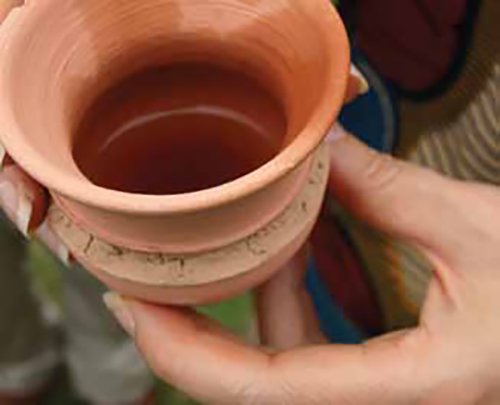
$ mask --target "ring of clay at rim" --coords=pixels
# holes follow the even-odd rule
[[[328,0],[282,0],[257,2],[248,0],[159,0],[116,2],[109,0],[44,0],[30,2],[12,13],[1,28],[0,53],[3,64],[0,74],[0,138],[9,153],[20,166],[48,189],[74,221],[114,244],[150,252],[160,251],[193,252],[220,247],[256,230],[278,215],[297,195],[307,177],[311,154],[319,145],[334,121],[343,102],[349,66],[349,47],[343,24]],[[94,185],[80,173],[71,156],[73,126],[94,97],[115,81],[144,67],[170,63],[175,59],[215,60],[256,77],[281,100],[287,115],[288,126],[285,147],[274,159],[246,176],[214,188],[188,194],[169,196],[136,195],[101,188]],[[196,222],[205,233],[197,232]]]

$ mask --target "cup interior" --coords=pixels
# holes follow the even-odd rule
[[[28,170],[44,184],[79,199],[96,189],[75,161],[73,152],[79,127],[88,112],[105,93],[139,72],[178,64],[195,63],[238,73],[252,79],[273,98],[283,113],[284,127],[279,137],[280,149],[257,170],[261,174],[278,167],[288,171],[299,159],[304,159],[321,140],[340,108],[346,81],[349,57],[342,25],[327,0],[220,0],[216,1],[200,0],[65,0],[37,0],[18,10],[0,41],[0,55],[6,61],[0,79],[0,94],[4,99],[0,112],[0,118],[6,125],[5,143],[16,159],[26,164]],[[249,109],[247,103],[232,100],[234,109],[258,121],[264,107],[258,103]],[[286,152],[295,158],[286,160],[283,156]],[[54,176],[44,176],[44,168]],[[73,182],[72,188],[62,183]]]

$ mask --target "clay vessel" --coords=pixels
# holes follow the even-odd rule
[[[166,253],[174,255],[192,255],[224,248],[255,233],[280,216],[300,194],[311,175],[313,155],[335,120],[342,104],[347,83],[349,60],[348,42],[342,22],[328,0],[76,0],[37,0],[13,11],[2,26],[0,36],[0,128],[0,140],[14,160],[40,183],[47,187],[58,206],[71,221],[90,235],[112,245],[147,253]],[[72,156],[75,127],[93,100],[112,84],[146,67],[165,65],[180,61],[210,61],[251,75],[267,86],[283,105],[287,120],[287,131],[281,152],[273,159],[248,175],[214,188],[178,195],[154,196],[119,192],[94,185],[80,172]]]

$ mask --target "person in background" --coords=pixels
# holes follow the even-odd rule
[[[24,269],[28,248],[21,234],[33,236],[43,241],[68,265],[69,259],[68,251],[50,231],[43,221],[43,215],[48,203],[45,191],[9,162],[0,144],[0,205],[9,219],[17,226],[17,230],[1,216],[0,225],[0,405],[37,404],[39,398],[51,381],[57,367],[64,361],[70,370],[74,385],[81,397],[94,404],[143,404],[152,403],[153,377],[137,352],[134,345],[104,307],[101,297],[105,290],[101,285],[76,263],[61,269],[63,286],[64,318],[62,325],[63,339],[59,339],[44,317],[40,303],[31,291],[30,282]],[[21,0],[3,0],[0,4],[0,23],[13,8],[22,4]]]
[[[21,234],[2,217],[0,224],[0,405],[20,405],[37,404],[51,383],[56,371],[61,364],[65,363],[70,372],[74,386],[80,397],[93,404],[143,404],[152,403],[153,378],[134,346],[106,310],[102,303],[103,286],[76,263],[68,267],[60,265],[63,293],[63,317],[59,332],[44,316],[43,305],[30,287],[30,281],[26,272],[27,246]],[[4,182],[0,173],[0,199],[3,205]]]
[[[312,257],[303,252],[259,290],[262,346],[251,346],[229,335],[216,324],[191,311],[152,305],[110,293],[104,299],[126,331],[133,337],[151,368],[162,378],[205,404],[448,404],[467,405],[500,403],[500,293],[500,126],[499,122],[500,72],[500,3],[496,0],[458,0],[438,2],[427,0],[340,0],[352,34],[354,57],[372,90],[348,106],[340,120],[355,136],[337,125],[330,133],[331,157],[330,195],[311,243]],[[303,274],[308,260],[307,290]]]
[[[351,33],[354,59],[373,87],[368,94],[346,108],[340,119],[345,128],[373,147],[402,159],[458,180],[488,184],[496,187],[500,182],[500,123],[499,118],[500,56],[500,29],[496,21],[500,15],[498,1],[453,0],[439,4],[426,0],[344,0],[340,3]],[[308,281],[317,296],[319,280],[336,300],[358,331],[358,338],[373,336],[383,331],[405,328],[416,324],[434,267],[420,250],[411,245],[373,230],[361,221],[354,220],[331,198],[313,237],[315,256],[314,274],[309,273]],[[336,235],[343,240],[343,263],[350,263],[349,272],[338,266],[331,248]]]

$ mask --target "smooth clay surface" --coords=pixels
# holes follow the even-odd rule
[[[328,156],[327,147],[323,146],[316,152],[313,165],[306,182],[300,193],[279,217],[248,237],[222,248],[195,255],[148,254],[114,246],[89,234],[77,226],[54,204],[50,210],[49,216],[51,228],[65,241],[76,258],[111,288],[126,294],[155,302],[174,304],[197,304],[217,301],[242,292],[266,280],[295,254],[307,238],[317,217],[322,202],[328,175]]]
[[[3,25],[0,40],[0,129],[0,140],[8,152],[21,167],[48,189],[67,216],[95,237],[115,245],[152,253],[167,252],[183,255],[223,248],[259,230],[283,212],[304,185],[311,162],[310,158],[334,122],[344,100],[349,66],[349,48],[344,26],[329,0],[33,0],[12,12]],[[286,119],[286,128],[280,150],[258,168],[243,176],[215,187],[185,194],[153,195],[119,191],[94,184],[79,168],[73,153],[79,125],[95,101],[111,87],[141,71],[167,67],[175,63],[216,64],[254,79],[280,103]],[[123,267],[124,277],[139,276]],[[225,269],[215,266],[213,272],[224,273]],[[236,100],[230,107],[240,111]],[[200,271],[200,280],[204,279],[204,272]]]

